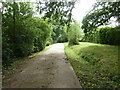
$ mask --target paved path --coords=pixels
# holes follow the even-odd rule
[[[2,87],[13,88],[80,88],[80,85],[78,80],[69,62],[66,58],[64,51],[64,45],[61,43],[56,43],[58,44],[54,44],[50,49],[39,55],[33,58],[27,62],[28,63],[24,65],[22,71],[16,74],[11,78],[7,80],[6,81],[4,86]]]

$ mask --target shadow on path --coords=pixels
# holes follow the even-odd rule
[[[50,49],[39,55],[31,59],[25,66],[22,70],[22,71],[16,74],[11,78],[5,81],[5,84],[2,86],[5,88],[79,88],[81,87],[77,78],[70,64],[65,55],[64,50],[64,45],[61,43],[56,43],[58,44],[54,44]]]

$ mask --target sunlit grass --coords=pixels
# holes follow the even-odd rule
[[[79,83],[83,86],[82,87],[86,88],[90,87],[90,88],[94,87],[95,88],[107,88],[116,87],[120,87],[120,73],[118,68],[119,64],[118,59],[118,46],[114,46],[101,44],[97,44],[84,42],[80,42],[80,45],[69,46],[68,48],[67,43],[63,44],[65,45],[65,50],[66,54],[72,65],[77,75],[81,82]]]

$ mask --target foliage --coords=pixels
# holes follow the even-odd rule
[[[104,44],[116,45],[120,45],[120,34],[119,36],[120,32],[119,29],[120,31],[120,27],[118,26],[119,27],[110,28],[112,27],[107,27],[99,28],[93,31],[91,32],[93,33],[90,33],[83,38],[83,41],[92,42]]]
[[[81,85],[82,85],[83,88],[119,88],[120,86],[120,73],[118,67],[119,67],[118,52],[118,46],[114,46],[99,44],[90,43],[84,42],[80,42],[80,45],[77,45],[69,47],[68,47],[66,42],[65,44],[65,52],[78,77]]]
[[[60,1],[56,2],[52,2],[48,0],[48,2],[44,1],[40,1],[38,2],[38,6],[37,7],[39,12],[42,13],[44,12],[45,13],[43,17],[44,18],[51,18],[56,22],[54,23],[59,23],[61,25],[68,24],[66,25],[70,24],[70,23],[72,19],[71,15],[72,17],[72,10],[74,7],[76,1],[75,0],[71,2],[58,2]]]
[[[43,19],[49,18],[49,22],[50,22],[54,25],[55,25],[56,28],[53,29],[53,32],[51,36],[53,43],[62,42],[68,41],[67,34],[67,33],[68,32],[64,31],[64,27],[67,26],[69,26],[71,21],[72,21],[72,10],[74,7],[76,0],[75,0],[71,2],[62,2],[56,1],[58,2],[52,2],[49,0],[47,1],[49,2],[43,1],[39,1],[37,5],[37,8],[41,15],[42,14],[43,14],[42,18],[45,18]]]
[[[28,18],[31,17],[32,17],[33,13],[32,9],[30,8],[28,7],[30,7],[30,3],[18,3],[20,4],[13,2],[15,3],[3,2],[2,1],[3,6],[2,11],[2,38],[3,36],[2,40],[3,42],[2,44],[3,48],[2,46],[3,51],[2,49],[3,53],[2,51],[3,56],[2,54],[3,58],[2,56],[3,60],[3,64],[5,63],[7,64],[11,62],[12,62],[11,59],[12,58],[13,58],[19,54],[20,53],[16,53],[19,51],[19,47],[21,48],[20,52],[22,56],[25,52],[23,52],[28,50],[27,49],[30,48],[29,45],[29,44],[26,46],[27,45],[22,45],[23,42],[24,44],[24,36],[25,38],[24,34],[26,34],[27,30],[26,32],[22,32],[24,29],[23,20]],[[25,50],[23,51],[21,50],[24,48],[27,50]],[[26,11],[21,11],[24,10]],[[27,41],[29,42],[29,40]],[[27,46],[28,48],[26,48]],[[27,52],[26,54],[28,54]],[[17,55],[14,55],[15,54]]]
[[[75,22],[72,24],[71,25],[68,29],[68,35],[69,45],[78,45],[79,44],[78,40],[80,36],[80,28],[79,24],[78,24]]]
[[[67,28],[68,28],[66,24],[64,27],[63,26],[60,34],[58,38],[57,37],[57,42],[64,43],[62,42],[67,42],[68,41]]]
[[[8,68],[7,70],[6,67],[2,67],[2,78],[3,80],[9,78],[10,76],[15,74],[16,72],[17,74],[17,68],[18,70],[19,66],[25,63],[27,63],[27,61],[30,61],[28,60],[37,56],[51,48],[51,44],[50,46],[48,46],[43,50],[28,56],[24,58],[22,58],[13,62]]]
[[[85,34],[87,34],[87,32],[91,32],[98,27],[102,25],[106,25],[109,24],[110,19],[113,17],[118,20],[116,21],[119,22],[119,13],[120,15],[119,11],[120,13],[119,8],[120,2],[97,2],[94,6],[92,10],[85,16],[82,22],[83,23],[82,28],[83,29]]]
[[[46,42],[50,36],[52,29],[52,25],[46,20],[45,20],[38,18],[33,17],[34,12],[33,11],[31,7],[30,8],[30,3],[23,2],[21,3],[22,2],[15,3],[17,2],[11,3],[5,3],[3,2],[2,25],[2,37],[3,42],[2,44],[3,54],[2,52],[3,65],[9,66],[8,65],[15,60],[12,59],[16,58],[23,57],[30,55],[31,53],[39,51],[45,48],[46,44]]]
[[[53,43],[57,43],[57,42],[61,43],[62,42],[67,42],[68,41],[67,30],[67,25],[63,26],[56,26],[55,30],[54,28],[53,30],[53,34],[52,32],[51,38],[53,39]]]
[[[32,19],[27,20],[29,21],[25,21],[28,23],[24,24],[28,27],[25,27],[29,30],[33,30],[34,32],[34,37],[33,35],[34,41],[33,40],[34,45],[34,52],[36,52],[44,49],[46,45],[47,40],[51,37],[50,36],[52,29],[52,25],[47,22],[47,19],[46,21],[42,19],[36,18],[32,18]]]

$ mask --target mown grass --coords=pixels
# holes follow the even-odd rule
[[[43,50],[39,52],[35,53],[34,53],[31,55],[24,58],[19,59],[15,60],[6,70],[6,67],[2,67],[2,78],[3,80],[8,78],[14,74],[14,73],[18,71],[15,71],[22,65],[24,64],[32,58],[35,58],[33,57],[37,56],[51,48],[52,45],[48,46]]]
[[[120,54],[118,51],[120,47],[116,46],[107,45],[99,44],[90,43],[84,42],[80,42],[80,45],[68,46],[68,43],[65,43],[65,52],[69,60],[75,71],[77,76],[78,76],[80,83],[81,84],[83,88],[116,88],[120,87],[120,79],[119,64],[120,64],[118,59],[119,59],[118,57]]]

